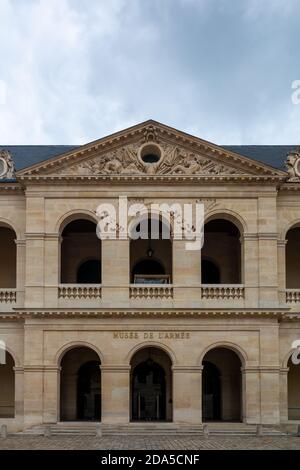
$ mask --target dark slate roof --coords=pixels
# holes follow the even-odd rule
[[[0,144],[0,149],[8,150],[11,154],[15,165],[15,170],[20,170],[37,163],[41,162],[50,158],[67,152],[79,147],[80,146],[64,145],[9,145],[1,146]]]
[[[1,146],[0,144],[0,149],[4,149],[9,151],[13,158],[16,170],[20,170],[32,165],[67,152],[80,147],[77,145],[32,145],[9,145]],[[237,153],[274,167],[278,169],[285,170],[284,162],[288,153],[292,150],[300,146],[296,145],[231,145],[233,146],[224,145],[223,148]]]
[[[296,148],[300,147],[299,145],[235,145],[231,146],[225,145],[221,147],[229,150],[274,167],[278,169],[286,171],[284,163],[286,159],[287,154]]]

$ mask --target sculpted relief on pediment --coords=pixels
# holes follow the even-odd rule
[[[174,145],[166,144],[154,144],[148,145],[149,149],[147,154],[147,145],[144,147],[136,143],[122,147],[102,155],[96,156],[64,168],[57,171],[57,174],[64,175],[93,176],[91,175],[225,175],[242,174],[245,172],[239,168],[235,168],[199,154],[185,150]]]

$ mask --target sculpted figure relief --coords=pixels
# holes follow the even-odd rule
[[[287,155],[287,158],[285,164],[287,168],[287,170],[289,174],[289,181],[299,181],[300,179],[300,149],[295,149]]]
[[[167,144],[162,144],[163,154],[159,161],[152,163],[145,163],[138,157],[140,144],[131,144],[108,153],[104,155],[94,157],[88,160],[60,170],[57,174],[80,175],[206,175],[239,174],[243,173],[241,170],[225,165],[219,163],[201,155]]]
[[[13,160],[11,155],[9,151],[5,150],[0,150],[0,159],[5,161],[2,163],[5,165],[3,173],[0,178],[11,179],[15,178],[15,170]]]

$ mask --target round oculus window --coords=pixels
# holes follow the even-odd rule
[[[140,155],[141,160],[146,164],[153,164],[158,163],[161,158],[161,151],[160,147],[154,144],[147,144],[141,148]]]

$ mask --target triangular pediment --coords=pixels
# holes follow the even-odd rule
[[[227,150],[216,145],[153,121],[146,122],[82,146],[62,155],[50,159],[17,172],[17,177],[24,179],[29,178],[81,178],[116,178],[140,177],[155,178],[172,177],[176,178],[183,177],[243,177],[285,177],[286,173],[264,164]]]

